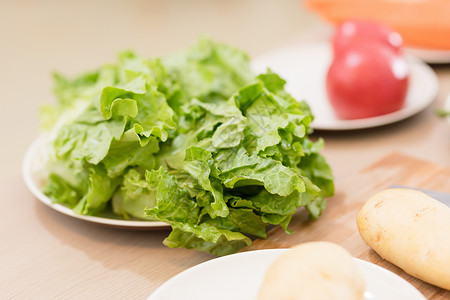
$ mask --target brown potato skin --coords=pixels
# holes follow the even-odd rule
[[[377,193],[366,202],[357,215],[357,225],[360,235],[366,244],[377,252],[380,256],[401,268],[407,273],[424,281],[445,289],[450,289],[450,208],[444,204],[419,191],[408,189],[389,189]]]

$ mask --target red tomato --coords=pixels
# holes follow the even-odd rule
[[[338,27],[333,37],[333,47],[335,52],[338,52],[349,47],[352,43],[365,41],[371,43],[375,42],[384,44],[397,52],[399,52],[403,44],[402,37],[396,32],[381,24],[375,22],[358,20],[344,22]]]
[[[347,119],[355,119],[371,117],[381,115],[399,110],[403,105],[406,97],[408,78],[409,73],[408,66],[404,58],[390,48],[380,43],[355,42],[336,54],[327,74],[327,91],[329,100],[337,115],[342,118]]]

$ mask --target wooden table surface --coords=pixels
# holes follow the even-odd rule
[[[392,271],[414,285],[428,299],[450,299],[450,291],[435,287],[409,275],[394,265],[383,259],[363,242],[359,235],[356,224],[356,217],[359,210],[370,197],[381,190],[389,188],[395,185],[400,186],[420,188],[450,193],[450,168],[441,166],[397,153],[391,153],[380,160],[368,166],[353,176],[338,182],[335,196],[329,199],[327,208],[323,214],[317,221],[311,222],[304,211],[300,211],[289,227],[296,232],[291,235],[286,235],[283,229],[277,228],[271,229],[267,240],[258,239],[248,250],[271,248],[287,248],[303,242],[322,240],[337,243],[344,247],[354,256],[381,266]]]
[[[0,148],[2,216],[0,220],[0,299],[143,299],[169,278],[181,271],[214,257],[208,254],[182,249],[169,249],[161,244],[168,231],[127,231],[94,225],[70,218],[52,210],[37,201],[26,188],[21,177],[21,164],[24,153],[38,134],[38,107],[53,100],[50,73],[55,70],[73,75],[113,60],[117,51],[130,48],[146,56],[164,55],[192,44],[200,33],[205,33],[218,40],[240,47],[255,56],[276,48],[292,44],[322,41],[329,37],[330,29],[313,14],[305,10],[300,0],[270,1],[247,0],[237,1],[132,0],[128,1],[58,1],[0,0],[0,79],[2,90],[0,117],[2,147]],[[415,116],[399,123],[372,129],[347,132],[315,132],[314,137],[323,137],[327,143],[323,152],[336,175],[337,191],[320,223],[334,215],[334,211],[349,208],[338,204],[354,202],[353,209],[373,191],[395,183],[402,183],[449,191],[450,143],[450,124],[434,115],[435,110],[442,107],[450,89],[450,65],[433,65],[439,81],[439,93],[431,106]],[[349,218],[338,230],[345,236],[340,242],[354,255],[380,264],[407,278],[426,295],[435,299],[450,299],[449,294],[409,278],[365,248],[361,241],[353,247],[347,234],[356,226]],[[292,222],[297,232],[289,237],[275,228],[266,241],[256,241],[250,249],[286,247],[306,239],[336,239],[332,236],[315,234],[312,226],[304,226],[301,213]],[[396,157],[405,163],[382,167],[375,167],[393,152],[401,153],[414,158]],[[424,177],[416,170],[417,164],[430,172],[435,177]],[[353,181],[362,184],[358,190],[352,185]],[[380,178],[379,185],[372,182],[373,178]]]

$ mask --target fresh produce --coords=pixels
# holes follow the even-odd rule
[[[445,289],[450,289],[450,238],[449,234],[450,222],[450,208],[444,204],[419,191],[407,189],[388,189],[376,194],[367,201],[358,213],[357,220],[357,225],[360,235],[367,245],[375,250],[380,256],[401,268],[410,275]]]
[[[331,170],[319,152],[323,146],[323,140],[311,141],[308,136],[313,118],[307,103],[294,100],[284,89],[285,81],[270,71],[257,77],[251,72],[247,55],[231,47],[203,38],[189,50],[158,59],[147,59],[130,52],[120,53],[117,63],[103,66],[98,70],[70,80],[60,75],[55,75],[55,92],[58,98],[58,105],[44,107],[42,120],[49,130],[49,160],[46,170],[49,175],[43,191],[54,201],[71,207],[78,214],[97,215],[109,209],[126,219],[132,217],[166,222],[172,226],[172,231],[164,242],[167,246],[192,248],[222,255],[235,252],[251,243],[250,237],[266,238],[266,228],[269,224],[280,225],[287,231],[292,216],[299,207],[306,207],[312,218],[317,218],[325,207],[325,197],[332,196],[334,187]]]
[[[259,293],[258,300],[270,300],[274,299],[283,300],[309,299],[324,300],[332,299],[353,300],[364,300],[365,284],[364,277],[350,254],[343,248],[336,244],[328,242],[308,242],[296,246],[291,250],[284,253],[279,257],[269,266]]]
[[[402,37],[396,32],[385,26],[378,23],[359,20],[345,21],[338,27],[333,37],[332,42],[334,52],[346,51],[349,46],[354,43],[380,43],[384,45],[398,53],[402,50],[403,42]]]
[[[356,119],[373,117],[397,111],[404,105],[408,86],[409,70],[408,64],[401,53],[401,37],[379,24],[359,21],[348,21],[337,28],[333,41],[333,59],[328,71],[326,79],[327,92],[329,100],[337,116],[343,119]]]
[[[328,21],[336,25],[338,25],[350,19],[359,19],[372,21],[384,24],[398,32],[404,39],[406,46],[417,48],[446,50],[450,50],[450,24],[449,19],[450,1],[446,0],[411,1],[399,0],[367,0],[363,1],[355,0],[307,0],[306,5]]]

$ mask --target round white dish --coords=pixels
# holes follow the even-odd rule
[[[410,68],[410,79],[405,104],[403,108],[395,112],[375,117],[361,119],[345,120],[337,117],[329,103],[326,91],[326,75],[332,59],[332,51],[328,43],[313,44],[292,46],[276,50],[260,56],[252,60],[252,67],[254,71],[259,73],[264,72],[269,68],[287,81],[286,90],[295,98],[299,100],[306,100],[310,106],[315,118],[311,125],[313,129],[324,130],[349,130],[369,128],[393,123],[411,117],[429,106],[436,97],[438,90],[438,81],[434,71],[426,64],[413,56],[408,56],[408,61]]]
[[[168,228],[171,226],[162,222],[139,220],[128,220],[120,219],[111,213],[104,217],[81,215],[74,213],[70,208],[54,202],[42,192],[43,185],[42,174],[40,174],[44,158],[42,154],[44,141],[42,138],[38,138],[28,149],[24,158],[22,169],[22,172],[25,183],[28,188],[36,198],[46,205],[55,210],[68,216],[90,222],[114,227],[134,229],[157,229]]]
[[[211,260],[195,266],[173,277],[162,285],[147,298],[151,300],[188,299],[205,300],[213,299],[218,300],[238,299],[247,300],[256,299],[267,269],[274,259],[289,249],[272,249],[244,252]],[[366,283],[365,300],[374,300],[378,299],[389,300],[405,299],[414,300],[426,300],[423,295],[409,283],[397,275],[372,263],[355,258],[356,263],[363,273]]]

